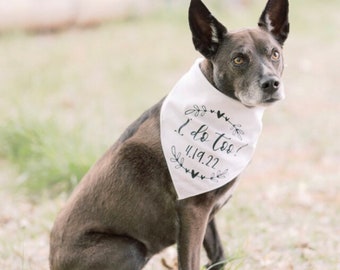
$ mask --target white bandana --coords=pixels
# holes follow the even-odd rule
[[[189,71],[175,86],[164,101],[161,110],[161,142],[165,158],[179,199],[183,199],[216,189],[228,183],[241,173],[251,160],[262,128],[262,116],[264,111],[263,107],[248,108],[236,100],[232,99],[220,92],[210,84],[201,71],[199,65],[202,59],[198,59]]]

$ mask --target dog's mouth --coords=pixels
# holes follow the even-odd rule
[[[282,100],[279,98],[275,98],[271,97],[269,98],[265,100],[264,99],[264,104],[268,104],[268,105],[276,102]]]
[[[283,86],[275,92],[270,94],[268,93],[264,93],[261,89],[255,88],[251,88],[247,90],[249,91],[238,91],[234,93],[236,97],[241,103],[247,107],[266,106],[270,106],[270,105],[282,100],[285,99],[285,94]]]
[[[270,95],[269,95],[263,99],[263,104],[268,105],[275,103],[284,99],[285,99],[285,95],[283,85],[279,90],[274,93]]]
[[[265,98],[260,98],[258,101],[254,100],[249,100],[242,98],[239,99],[241,103],[247,107],[252,108],[250,107],[263,106],[270,106],[270,105],[275,103],[283,99],[283,97],[277,97],[269,96]]]

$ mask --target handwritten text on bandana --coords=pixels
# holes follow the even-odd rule
[[[228,183],[241,173],[251,160],[262,128],[262,118],[264,107],[248,108],[239,102],[228,97],[216,89],[209,83],[200,70],[199,65],[202,60],[197,60],[188,73],[178,82],[164,101],[161,111],[161,143],[168,167],[179,199],[183,199],[216,189]]]

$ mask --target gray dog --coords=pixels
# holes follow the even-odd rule
[[[151,257],[171,245],[177,243],[179,270],[200,270],[200,252],[203,243],[211,266],[226,259],[215,224],[214,215],[230,198],[240,170],[244,167],[235,162],[227,168],[226,159],[236,160],[247,165],[259,134],[262,108],[285,97],[281,77],[283,69],[282,47],[289,33],[288,0],[269,0],[258,22],[259,27],[230,32],[214,17],[200,0],[192,0],[189,9],[189,22],[195,48],[204,56],[189,75],[183,78],[172,94],[156,104],[130,125],[118,140],[90,170],[84,177],[55,221],[50,240],[50,270],[97,270],[112,269],[134,270],[142,269]],[[247,124],[259,123],[251,128],[256,136],[248,136],[250,141],[246,143]],[[223,131],[212,131],[213,121],[226,127]],[[208,92],[204,105],[200,100],[200,88]],[[197,90],[197,97],[184,90],[190,85]],[[180,148],[180,139],[188,136],[185,149]],[[184,111],[178,108],[183,103],[192,101],[192,107],[183,107]],[[182,123],[175,122],[177,114],[184,119]],[[210,94],[217,103],[209,102]],[[221,264],[210,269],[222,269]],[[172,129],[172,121],[178,128]],[[241,152],[247,157],[239,157]],[[202,150],[205,145],[208,150]]]

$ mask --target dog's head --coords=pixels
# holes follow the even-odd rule
[[[212,72],[211,77],[216,88],[227,95],[238,100],[245,105],[250,107],[269,104],[284,98],[284,90],[281,78],[283,67],[282,47],[289,33],[288,10],[288,0],[269,0],[259,20],[257,28],[247,29],[230,32],[214,17],[203,3],[199,0],[192,0],[189,9],[189,22],[195,48],[209,61],[212,67]]]

